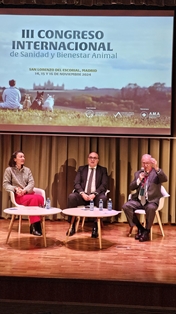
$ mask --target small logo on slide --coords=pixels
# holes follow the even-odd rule
[[[90,118],[94,116],[94,111],[92,110],[87,110],[85,114],[86,116],[86,117]]]
[[[141,117],[144,119],[148,117],[148,113],[144,112],[141,112]]]
[[[158,112],[150,112],[149,114],[149,118],[160,118],[160,113]]]
[[[114,115],[115,119],[117,117],[122,117],[122,114],[119,112],[118,112],[115,114]]]
[[[115,118],[120,117],[120,118],[123,117],[130,117],[134,115],[134,112],[118,112],[114,114],[114,116]]]

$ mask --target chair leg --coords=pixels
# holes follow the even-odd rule
[[[152,241],[153,229],[153,227],[151,227],[150,232],[150,241]]]
[[[85,217],[83,217],[82,220],[82,229],[84,227],[85,219]]]
[[[77,232],[80,221],[80,217],[77,217],[76,228],[75,227],[75,232]],[[84,226],[85,220],[85,216],[84,218],[83,216],[82,221],[81,227],[83,228]],[[101,222],[101,227],[105,226],[104,225],[102,219]]]
[[[130,237],[132,235],[133,227],[134,226],[130,227],[130,229],[128,235]]]
[[[141,215],[143,216],[142,219],[142,224],[145,229],[146,225],[146,215]]]
[[[84,227],[85,219],[85,217],[83,217],[82,220],[82,229]],[[101,218],[101,227],[103,227],[104,226],[103,221]]]
[[[22,221],[22,216],[20,214],[19,219],[19,224],[18,229],[18,233],[21,233],[21,229]]]
[[[160,228],[163,238],[165,236],[164,233],[163,227],[161,221],[160,216],[158,211],[156,211],[156,214],[157,218]]]
[[[79,231],[78,230],[78,228],[80,221],[80,217],[77,217],[77,220],[75,226],[75,232]]]

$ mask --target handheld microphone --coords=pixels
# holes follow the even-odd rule
[[[149,172],[146,172],[144,168],[145,167],[141,167],[141,169],[140,173],[144,173],[145,175],[145,177],[149,175]]]
[[[140,173],[144,173],[145,172],[144,167],[141,167],[141,169]],[[144,182],[144,178],[140,181],[143,183]]]

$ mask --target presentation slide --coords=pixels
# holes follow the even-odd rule
[[[171,129],[173,33],[174,12],[161,10],[130,11],[94,10],[60,10],[16,9],[0,9],[1,28],[0,33],[0,66],[1,70],[0,83],[0,132],[19,133],[35,133],[118,136],[122,135],[171,135]]]

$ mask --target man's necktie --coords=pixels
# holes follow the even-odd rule
[[[144,177],[141,187],[140,192],[140,200],[142,205],[145,205],[146,201],[146,185],[147,177],[148,176]]]
[[[94,168],[91,168],[91,170],[88,183],[87,188],[87,194],[90,195],[91,193],[91,189],[93,176],[94,172]]]
[[[142,195],[141,198],[141,204],[144,205],[145,205],[146,201],[145,195]]]

